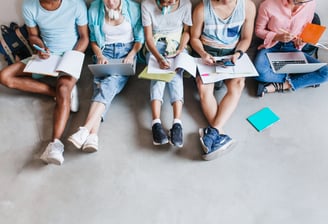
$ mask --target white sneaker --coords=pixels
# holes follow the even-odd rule
[[[70,108],[71,112],[78,112],[79,108],[79,101],[78,94],[78,90],[76,85],[75,84],[71,92],[71,101]]]
[[[81,149],[81,148],[86,141],[88,136],[89,136],[89,132],[87,128],[83,127],[80,127],[79,130],[68,138],[68,142],[69,140],[76,148]]]
[[[90,134],[87,138],[83,146],[82,151],[90,153],[98,151],[98,136],[95,134]]]
[[[64,151],[64,146],[60,140],[56,139],[55,140],[54,142],[50,142],[41,156],[40,159],[46,163],[52,163],[57,165],[61,165],[64,161],[63,153]]]

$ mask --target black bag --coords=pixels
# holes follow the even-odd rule
[[[12,22],[9,27],[5,25],[1,25],[1,28],[2,38],[0,38],[0,53],[4,55],[4,57],[8,64],[9,65],[28,57],[32,55],[33,53],[28,41],[28,34],[27,30],[26,25],[19,27],[17,23],[13,22]]]

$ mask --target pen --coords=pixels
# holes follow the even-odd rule
[[[282,28],[280,28],[278,29],[284,33],[289,34],[293,37],[296,38],[297,36],[293,34],[292,34],[286,30]]]
[[[44,49],[35,44],[33,44],[33,46],[35,49],[44,53],[46,53],[48,52]]]

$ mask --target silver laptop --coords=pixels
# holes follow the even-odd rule
[[[315,71],[328,64],[326,63],[308,63],[305,56],[303,52],[270,52],[266,54],[268,58],[272,69],[275,73],[289,73],[287,74],[296,73],[307,73]]]
[[[88,67],[92,74],[96,77],[102,77],[112,75],[123,75],[130,76],[135,75],[136,66],[136,62],[133,63],[135,64],[129,64],[123,63],[123,59],[110,59],[108,64],[89,64]]]

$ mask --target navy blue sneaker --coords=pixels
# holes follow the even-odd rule
[[[182,127],[180,123],[174,123],[172,127],[169,132],[169,138],[170,144],[178,147],[181,148],[183,147],[183,134]]]
[[[204,154],[203,157],[204,160],[212,160],[225,153],[229,151],[233,148],[230,146],[234,143],[233,142],[232,138],[227,135],[222,134],[220,135],[219,135],[213,143],[210,151]]]
[[[167,144],[168,142],[168,138],[161,124],[162,123],[155,123],[152,127],[153,140],[153,144],[156,145],[160,145]]]
[[[202,145],[202,147],[205,153],[209,153],[211,150],[212,146],[216,140],[218,137],[219,139],[219,134],[218,130],[209,126],[209,127],[202,129],[204,128],[201,128],[199,129],[200,141]]]

